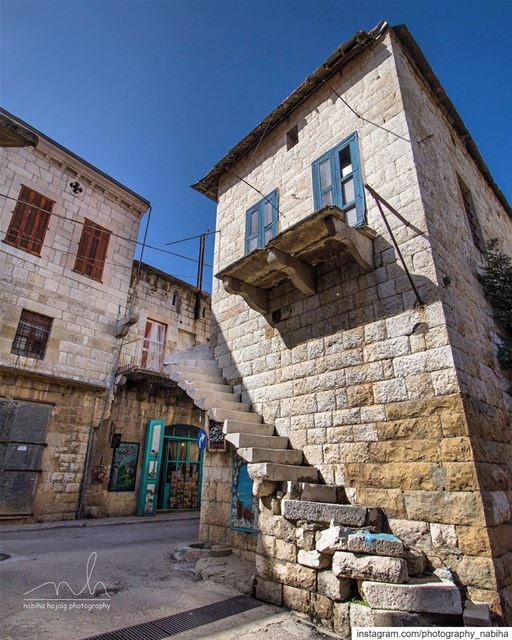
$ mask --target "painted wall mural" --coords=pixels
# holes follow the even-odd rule
[[[257,533],[258,511],[258,498],[252,495],[253,482],[249,476],[247,468],[247,463],[239,456],[235,453],[233,459],[232,479],[231,488],[231,529],[253,533]]]

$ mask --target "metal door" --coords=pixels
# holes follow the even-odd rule
[[[49,420],[53,409],[53,405],[22,401],[11,398],[0,398],[0,516],[31,516],[33,511],[33,501],[40,472],[43,449],[46,445],[46,438]]]
[[[143,467],[138,499],[137,515],[154,515],[156,511],[158,484],[161,463],[163,439],[165,424],[163,420],[150,420],[147,425]]]

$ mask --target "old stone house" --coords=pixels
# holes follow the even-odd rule
[[[101,417],[110,385],[119,340],[115,335],[126,312],[135,246],[141,218],[150,205],[147,201],[57,143],[5,111],[0,114],[0,402],[0,516],[4,519],[53,519],[74,518],[77,510],[89,435]]]
[[[204,292],[198,293],[195,287],[150,265],[135,260],[130,291],[129,308],[134,310],[138,319],[123,337],[116,369],[117,374],[110,415],[105,417],[103,428],[96,432],[87,497],[87,514],[93,516],[130,515],[136,513],[147,514],[143,493],[148,487],[143,475],[149,473],[149,449],[146,445],[148,421],[160,420],[164,426],[156,458],[160,459],[158,477],[153,478],[155,492],[150,511],[176,509],[199,509],[201,489],[202,454],[197,445],[197,435],[205,423],[204,413],[178,385],[168,377],[165,364],[175,352],[205,344],[209,338],[210,310],[210,295]],[[119,470],[130,464],[129,477],[121,478]],[[111,442],[120,439],[114,449]]]
[[[488,604],[496,618],[512,620],[512,445],[510,380],[497,363],[498,329],[477,277],[487,243],[496,236],[509,256],[512,251],[512,211],[494,181],[462,121],[406,27],[383,24],[356,35],[340,47],[193,187],[217,203],[217,228],[212,309],[212,355],[190,351],[187,372],[175,365],[169,371],[176,381],[189,381],[196,375],[211,393],[207,407],[211,418],[223,425],[228,451],[207,454],[203,477],[202,540],[230,543],[241,557],[256,560],[258,597],[307,612],[344,635],[350,624],[459,624],[464,600]],[[445,583],[431,573],[442,566],[452,571]]]

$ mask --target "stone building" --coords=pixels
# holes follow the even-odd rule
[[[149,205],[147,201],[43,134],[3,110],[0,114],[0,317],[0,518],[5,519],[55,520],[73,518],[77,510],[88,442],[93,428],[97,426],[107,403],[119,341],[116,336],[126,314],[135,245],[141,219]]]
[[[165,364],[175,352],[205,344],[209,338],[210,310],[210,296],[187,283],[147,264],[135,260],[130,291],[129,308],[134,310],[137,320],[123,337],[116,368],[117,374],[110,416],[105,417],[103,428],[96,432],[87,497],[87,514],[94,516],[130,515],[137,512],[137,502],[143,514],[141,486],[147,455],[146,439],[148,421],[161,420],[165,426],[158,455],[161,461],[156,486],[155,510],[180,509],[199,509],[201,489],[202,454],[197,445],[197,433],[204,425],[204,413],[178,385],[170,379],[165,370]],[[118,470],[127,455],[132,457],[131,478],[120,482]],[[112,438],[121,440],[116,448],[112,448]]]
[[[211,418],[223,424],[228,451],[207,454],[203,479],[202,538],[214,542],[229,541],[242,557],[256,560],[259,597],[305,611],[344,635],[350,624],[436,624],[461,621],[463,601],[488,604],[497,619],[512,621],[512,479],[510,460],[512,448],[510,380],[497,363],[498,330],[476,274],[484,263],[484,245],[497,236],[505,253],[512,254],[511,208],[493,180],[463,122],[406,27],[381,23],[369,32],[359,32],[336,51],[193,187],[218,204],[212,313],[212,358],[191,352],[187,373],[171,367],[171,377],[185,382],[201,371],[203,387],[213,392],[207,406]],[[443,566],[451,570],[446,583],[431,574]],[[221,397],[239,402],[239,408],[219,403]],[[363,596],[369,607],[354,602]]]

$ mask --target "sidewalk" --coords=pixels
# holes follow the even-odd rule
[[[64,528],[93,527],[136,524],[146,524],[199,519],[199,511],[195,512],[183,512],[163,513],[152,516],[130,516],[99,518],[93,518],[36,523],[4,525],[0,524],[0,535],[3,533],[27,531],[32,531]]]

